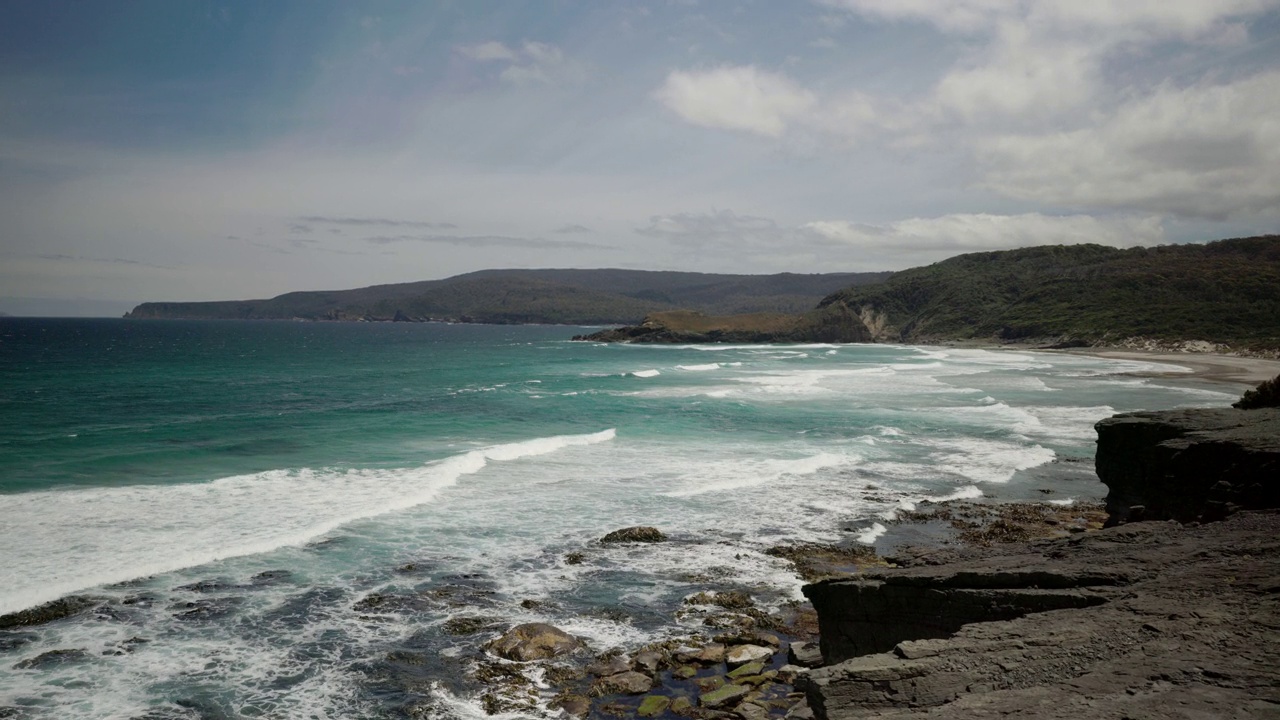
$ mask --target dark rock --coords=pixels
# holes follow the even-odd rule
[[[0,629],[34,626],[73,616],[103,603],[104,599],[85,596],[68,596],[36,607],[0,616]]]
[[[823,663],[822,654],[818,644],[807,642],[792,642],[788,649],[788,661],[792,664],[807,668],[820,667]]]
[[[571,694],[559,697],[550,704],[552,708],[561,710],[571,717],[587,717],[590,712],[590,700],[584,696],[580,695]]]
[[[52,666],[85,661],[91,658],[83,649],[56,649],[41,654],[35,657],[16,663],[13,668],[18,670],[47,668]]]
[[[645,650],[636,654],[635,659],[635,665],[636,669],[652,674],[656,673],[664,663],[664,658],[663,654],[652,650]]]
[[[959,553],[950,565],[887,569],[862,582],[844,581],[805,586],[820,615],[823,649],[833,664],[796,675],[795,682],[819,720],[877,716],[947,718],[1034,717],[1066,720],[1087,717],[1262,717],[1280,704],[1280,645],[1271,641],[1280,628],[1280,609],[1270,588],[1280,587],[1280,512],[1241,512],[1222,521],[1188,528],[1167,522],[1143,522],[1018,547]],[[889,590],[901,593],[902,605],[884,601]],[[939,634],[909,639],[922,628]]]
[[[1240,509],[1280,508],[1280,408],[1256,410],[1204,409],[1127,413],[1097,422],[1098,446],[1096,461],[1098,477],[1110,488],[1106,501],[1110,524],[1130,521],[1129,508],[1143,506],[1142,520],[1175,520],[1182,522],[1219,519]]]
[[[615,543],[636,542],[649,543],[666,541],[667,537],[656,528],[644,526],[636,526],[613,531],[601,538],[600,543]]]
[[[770,714],[767,709],[757,704],[750,702],[741,702],[734,709],[734,713],[744,720],[767,720]]]
[[[1061,588],[1074,580],[1065,576],[1049,579],[1053,572],[1021,574],[1015,573],[990,573],[882,575],[876,579],[827,581],[803,588],[822,619],[821,649],[825,664],[835,663],[856,656],[888,651],[904,640],[948,637],[967,624],[1012,619],[1030,613],[1091,606],[1106,602],[1106,598],[1084,590],[1043,589],[1049,587]],[[1087,576],[1077,588],[1087,587],[1092,578]]]
[[[583,644],[577,638],[551,625],[543,623],[529,623],[516,626],[486,646],[488,650],[505,659],[519,661],[541,660],[573,652],[581,648]]]
[[[610,676],[627,671],[631,669],[631,663],[625,656],[616,654],[599,658],[586,668],[587,672],[593,675],[600,677]]]

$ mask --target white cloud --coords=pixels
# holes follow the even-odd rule
[[[1135,208],[1193,217],[1224,218],[1238,212],[1280,214],[1280,105],[1280,72],[1272,71],[1233,83],[1179,88],[1167,83],[1151,94],[1126,103],[1099,122],[1070,132],[1026,134],[992,138],[979,143],[978,152],[990,187],[1007,196],[1062,205]]]
[[[1157,217],[1135,217],[1101,218],[1088,215],[1055,216],[1036,213],[1015,215],[973,214],[954,214],[931,218],[913,218],[883,225],[869,225],[843,221],[822,221],[807,223],[802,228],[830,241],[863,249],[895,249],[904,256],[923,254],[942,257],[965,252],[998,250],[1037,245],[1094,243],[1119,247],[1157,244],[1165,238],[1162,225]]]
[[[477,62],[500,62],[506,65],[498,75],[501,80],[517,85],[550,84],[581,81],[586,75],[585,67],[567,58],[560,48],[551,44],[527,41],[517,48],[512,48],[495,40],[475,45],[458,47],[458,53]]]
[[[783,135],[789,122],[809,110],[815,104],[815,96],[783,74],[760,70],[753,66],[726,66],[704,71],[672,71],[656,94],[657,98],[685,121],[704,127],[744,131],[775,138]]]

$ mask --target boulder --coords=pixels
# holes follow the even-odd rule
[[[647,650],[638,653],[635,658],[635,668],[650,674],[656,673],[663,663],[663,655],[657,651]]]
[[[750,702],[742,702],[734,708],[734,712],[744,720],[767,720],[769,717],[769,711],[765,708]]]
[[[502,658],[518,661],[533,661],[559,656],[579,650],[583,645],[577,638],[551,625],[544,623],[529,623],[516,626],[500,637],[488,644],[487,649]]]
[[[759,661],[743,664],[727,674],[728,678],[737,678],[745,676],[761,674],[764,670],[764,663]]]
[[[608,544],[617,543],[627,543],[631,542],[652,543],[666,541],[667,537],[661,532],[655,528],[646,526],[635,526],[613,531],[601,538],[599,542]]]
[[[718,643],[713,643],[704,647],[698,655],[697,659],[700,663],[707,664],[716,664],[724,661],[727,650],[725,645]]]
[[[757,645],[748,645],[737,645],[728,650],[725,657],[725,661],[731,666],[735,666],[764,660],[772,656],[773,652],[771,649]]]

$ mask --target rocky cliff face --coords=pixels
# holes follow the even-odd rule
[[[658,313],[649,316],[639,325],[606,330],[587,335],[574,336],[574,340],[635,343],[770,343],[797,342],[850,343],[874,342],[875,338],[858,314],[842,303],[833,303],[802,315],[788,316],[769,314],[726,316],[709,316],[687,312]]]
[[[1280,513],[1241,512],[1225,521],[1189,528],[1170,522],[1131,523],[1090,533],[994,551],[955,553],[952,563],[887,570],[866,579],[821,583],[804,588],[819,612],[825,666],[803,672],[796,678],[818,720],[854,718],[1034,718],[1278,717],[1280,705]]]
[[[804,587],[819,616],[823,665],[796,678],[818,720],[873,717],[989,718],[1007,716],[1049,718],[1114,717],[1280,717],[1280,509],[1280,410],[1217,409],[1124,414],[1099,422],[1098,475],[1109,487],[1110,527],[1097,532],[993,549],[938,550],[925,559],[903,557],[900,567]],[[1220,520],[1187,527],[1171,521]]]
[[[1141,519],[1190,521],[1219,519],[1237,510],[1280,507],[1280,409],[1243,410],[1223,408],[1121,414],[1099,422],[1096,466],[1099,477],[1109,488],[1107,507],[1112,523]]]

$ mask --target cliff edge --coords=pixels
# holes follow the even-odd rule
[[[987,718],[1009,716],[1044,718],[1280,718],[1280,432],[1280,410],[1214,410],[1124,414],[1099,422],[1098,473],[1109,488],[1110,527],[1091,533],[998,548],[947,550],[901,560],[898,567],[804,586],[819,616],[822,666],[804,672],[795,680],[819,720],[873,717]]]

